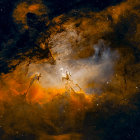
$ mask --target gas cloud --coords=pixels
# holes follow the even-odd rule
[[[2,1],[0,11],[0,35],[1,39],[0,56],[0,139],[5,140],[94,140],[136,140],[140,139],[140,131],[139,122],[140,106],[139,102],[140,96],[140,43],[139,39],[140,35],[140,2],[137,0],[121,0],[117,1],[103,0],[94,1],[86,0],[71,0],[71,2],[67,0],[63,1],[51,0],[35,0],[31,1],[27,0],[16,0],[12,1],[8,0]]]

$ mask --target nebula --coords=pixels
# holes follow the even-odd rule
[[[11,1],[7,0],[2,0],[0,11],[0,38],[1,36],[0,49],[0,140],[132,140],[136,140],[140,139],[140,131],[139,122],[140,106],[139,102],[140,96],[140,43],[139,39],[140,35],[139,31],[140,29],[140,2],[137,0],[113,0],[115,1],[105,0],[92,1],[86,0],[71,0],[71,2],[67,0],[35,0],[31,1],[27,0],[22,1],[18,0]]]

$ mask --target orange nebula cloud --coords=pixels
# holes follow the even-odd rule
[[[93,56],[98,48],[93,48],[94,43],[99,47],[100,43],[96,44],[99,39],[105,38],[109,35],[109,42],[113,41],[109,48],[119,51],[119,61],[112,61],[114,68],[113,72],[114,72],[109,80],[100,84],[91,80],[87,83],[88,77],[95,77],[96,80],[103,80],[102,74],[106,69],[103,69],[102,65],[97,65],[97,68],[94,72],[95,65],[93,64],[93,69],[84,69],[90,71],[83,73],[84,68],[91,68],[91,64],[87,65],[88,61],[80,67],[77,67],[77,71],[74,71],[75,77],[79,74],[79,77],[83,79],[77,84],[86,82],[85,88],[89,88],[93,89],[95,87],[100,90],[101,95],[97,95],[92,91],[91,95],[82,91],[78,92],[72,91],[68,92],[65,87],[58,87],[59,83],[56,79],[56,73],[60,70],[54,68],[51,64],[47,65],[48,63],[42,64],[42,60],[36,60],[36,55],[34,61],[40,64],[33,66],[31,63],[31,72],[35,72],[40,70],[41,75],[44,72],[43,80],[35,80],[29,89],[32,78],[28,74],[29,69],[23,64],[19,64],[15,69],[6,74],[0,74],[0,118],[3,117],[3,122],[0,121],[0,130],[2,125],[6,135],[23,134],[23,133],[30,134],[34,133],[38,140],[44,140],[48,139],[55,140],[60,140],[64,139],[69,140],[73,139],[78,140],[82,140],[83,124],[86,122],[89,128],[92,127],[93,135],[95,132],[95,139],[99,135],[102,137],[107,127],[99,129],[101,124],[100,121],[104,123],[105,121],[109,122],[113,119],[111,115],[116,116],[115,118],[119,118],[116,112],[126,112],[127,119],[129,109],[136,108],[135,100],[131,100],[131,98],[139,93],[140,75],[139,69],[140,65],[133,61],[135,59],[134,49],[140,49],[139,41],[140,35],[139,12],[136,8],[136,5],[140,4],[139,0],[126,0],[118,5],[109,7],[101,12],[82,13],[82,16],[76,19],[68,15],[68,19],[63,21],[64,15],[60,15],[59,17],[55,17],[52,21],[53,24],[49,26],[46,32],[44,31],[45,35],[39,34],[40,38],[38,39],[43,52],[48,47],[55,60],[65,60],[64,54],[66,54],[66,58],[76,61],[85,59]],[[20,2],[13,12],[13,17],[16,23],[21,24],[26,28],[28,28],[26,17],[27,13],[31,12],[39,16],[47,13],[47,7],[41,2],[32,2],[32,4],[25,2]],[[137,25],[133,35],[130,37],[132,27],[130,22],[129,25],[125,24],[129,21],[133,14],[135,14],[134,23]],[[112,129],[112,126],[115,126],[113,120],[113,124],[107,128],[107,132]],[[127,31],[123,34],[123,27],[127,25]],[[11,65],[15,65],[18,64],[18,60],[12,62]],[[52,86],[51,87],[43,86],[49,82]],[[89,112],[94,115],[88,119]],[[104,65],[105,68],[109,67],[111,65]],[[107,77],[107,73],[111,71],[107,71],[104,76]],[[89,123],[91,118],[93,126]],[[124,24],[120,23],[119,22],[124,20]],[[109,56],[107,63],[111,60]],[[76,68],[77,63],[72,67]],[[117,26],[117,31],[113,28]],[[134,41],[134,44],[138,43],[138,45],[132,45]],[[40,83],[44,80],[44,85]],[[62,65],[58,62],[58,66]],[[57,87],[54,83],[58,83]],[[54,133],[50,135],[50,131]],[[23,95],[27,93],[26,97]],[[105,119],[109,117],[112,119]],[[50,34],[48,38],[46,36]]]
[[[76,103],[75,94],[77,94],[77,96],[84,96],[82,97],[86,100],[84,101],[90,102],[90,96],[85,94],[84,92],[80,93],[81,92],[77,93],[66,93],[66,89],[65,88],[61,88],[55,87],[55,86],[51,88],[47,88],[43,87],[39,81],[35,81],[30,88],[29,87],[31,80],[31,78],[27,76],[25,72],[26,72],[26,68],[24,68],[24,63],[23,65],[19,65],[14,71],[7,74],[2,74],[1,76],[0,87],[1,85],[0,92],[0,98],[1,100],[5,100],[10,99],[10,96],[17,96],[24,95],[27,91],[28,87],[29,88],[26,98],[27,101],[34,103],[44,104],[51,101],[60,96],[65,96],[68,94],[73,94],[71,95],[70,95],[73,102],[74,103]],[[75,106],[79,106],[78,104]],[[74,96],[72,95],[74,94]]]
[[[23,3],[19,3],[13,12],[13,17],[16,23],[20,23],[24,25],[24,28],[28,28],[26,21],[26,17],[27,13],[33,13],[39,16],[45,14],[47,14],[48,10],[46,6],[41,3],[42,2],[29,4],[26,2],[21,2]]]

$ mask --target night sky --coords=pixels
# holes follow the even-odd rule
[[[45,0],[0,0],[0,140],[140,140],[140,0]]]

